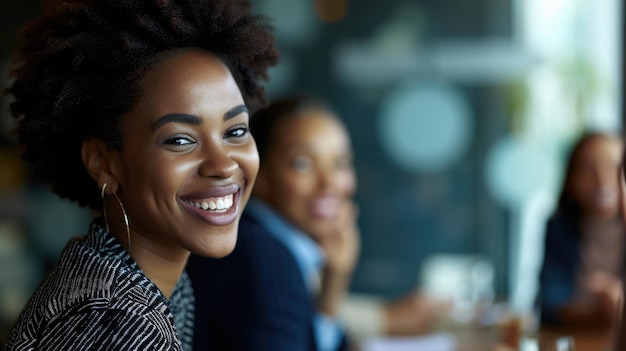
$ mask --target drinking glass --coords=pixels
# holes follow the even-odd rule
[[[519,345],[519,351],[575,351],[573,338],[569,336],[546,334],[533,334],[531,335],[524,335],[520,338]]]

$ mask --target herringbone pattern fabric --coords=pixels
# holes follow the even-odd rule
[[[191,350],[193,333],[194,301],[193,291],[187,275],[183,274],[168,302],[158,289],[143,273],[117,240],[94,221],[86,238],[72,240],[65,249],[59,263],[50,273],[32,297],[20,316],[10,335],[6,350]]]

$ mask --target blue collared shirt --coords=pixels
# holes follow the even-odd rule
[[[290,224],[268,205],[260,200],[251,198],[247,204],[246,211],[249,214],[265,227],[278,241],[285,245],[288,250],[294,257],[297,263],[305,284],[311,293],[314,293],[316,277],[325,260],[324,252],[321,249],[310,237]],[[319,351],[330,351],[335,350],[339,347],[342,336],[342,328],[336,320],[321,313],[317,313],[313,324],[317,343]]]

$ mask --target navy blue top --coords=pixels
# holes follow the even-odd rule
[[[581,233],[574,221],[558,213],[549,219],[546,226],[543,264],[541,269],[538,299],[542,324],[553,325],[559,325],[558,310],[574,297],[576,289],[576,276],[581,263],[580,243]]]
[[[262,216],[261,220],[246,207],[239,224],[239,235],[235,249],[230,255],[221,259],[213,259],[191,255],[187,267],[196,295],[196,322],[194,336],[194,349],[200,350],[265,351],[317,351],[319,346],[316,337],[314,324],[317,314],[314,300],[303,276],[303,261],[295,257],[292,251],[294,243],[289,244],[278,239],[262,221],[267,220],[268,216]],[[337,350],[345,350],[347,346],[345,337],[342,333]]]

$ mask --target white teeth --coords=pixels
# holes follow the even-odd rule
[[[232,207],[233,203],[233,199],[232,196],[230,196],[225,198],[225,207],[228,208]]]
[[[199,202],[195,201],[185,201],[188,203],[199,209],[206,210],[222,212],[231,208],[233,204],[233,194],[222,197],[214,198],[210,200],[206,201]]]

